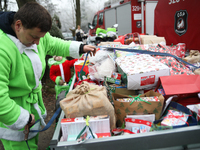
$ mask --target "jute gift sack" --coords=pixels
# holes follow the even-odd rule
[[[60,101],[60,105],[65,114],[66,118],[69,118],[82,117],[86,115],[92,116],[103,115],[109,115],[110,117],[110,125],[111,129],[114,129],[116,126],[116,121],[114,108],[107,97],[106,89],[104,86],[100,86],[92,84],[90,84],[87,82],[83,81],[82,84],[78,85],[77,86],[74,90],[70,91],[62,101]]]

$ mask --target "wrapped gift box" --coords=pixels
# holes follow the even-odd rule
[[[188,115],[182,112],[173,110],[169,110],[168,114],[166,116],[161,123],[161,125],[168,126],[172,126],[183,125],[187,123]]]
[[[65,118],[61,120],[61,124],[62,130],[63,140],[66,141],[75,141],[77,136],[86,125],[86,119],[85,121],[84,117],[77,117],[75,118]],[[90,129],[91,127],[92,132],[96,134],[98,138],[106,137],[111,136],[110,133],[110,125],[109,116],[105,115],[106,116],[100,116],[90,117],[89,123]]]
[[[187,109],[188,107],[189,109],[197,114],[197,120],[200,121],[200,104],[193,104],[191,105],[187,105]]]
[[[170,71],[169,67],[158,61],[158,60],[151,56],[147,54],[136,54],[138,55],[133,55],[121,57],[117,58],[116,61],[119,73],[123,74],[122,75],[122,80],[126,85],[127,83],[127,88],[130,90],[134,90],[143,89],[147,90],[155,88],[157,84],[158,80],[160,76],[168,76],[170,75]]]
[[[158,44],[162,42],[165,43],[166,46],[166,41],[164,37],[158,37],[154,35],[142,35],[140,36],[141,40],[141,44]]]
[[[138,132],[138,129],[137,129],[138,127],[139,128],[140,132],[140,133],[149,132],[152,124],[152,122],[144,120],[131,118],[125,118],[125,123],[126,129],[127,129],[135,133],[139,133]],[[137,127],[136,132],[132,129],[134,128],[132,127]]]
[[[119,85],[121,84],[121,80],[116,79],[114,78],[106,77],[106,81],[110,83],[113,83]]]

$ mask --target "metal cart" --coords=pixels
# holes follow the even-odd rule
[[[69,141],[71,142],[63,141],[65,142],[60,142],[60,137],[62,136],[61,127],[61,121],[64,117],[64,112],[62,111],[52,139],[50,142],[50,150],[135,150],[184,150],[188,149],[193,150],[200,150],[200,126],[196,126],[186,127],[168,130],[150,132],[146,133],[136,134],[126,135],[114,136],[105,138],[93,139],[88,140],[85,142],[77,145],[75,141]],[[76,79],[74,75],[73,80],[70,89],[71,91],[72,89]]]

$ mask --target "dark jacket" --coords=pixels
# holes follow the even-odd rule
[[[7,33],[8,34],[12,35],[16,37],[16,35],[12,28],[11,27],[12,22],[13,24],[14,16],[15,12],[0,12],[0,21],[1,19],[0,24],[0,29],[4,31],[3,32]]]

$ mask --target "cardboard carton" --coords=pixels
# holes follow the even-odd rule
[[[124,118],[128,115],[138,115],[151,114],[155,114],[155,118],[156,120],[160,119],[160,116],[163,108],[164,102],[164,98],[162,95],[162,94],[155,92],[152,90],[151,90],[139,96],[142,97],[147,97],[154,96],[158,96],[159,101],[155,101],[151,102],[151,104],[141,101],[137,102],[134,102],[130,105],[131,102],[120,102],[115,100],[118,98],[130,98],[130,96],[126,95],[124,95],[113,93],[112,94],[115,110],[115,112],[117,116],[117,127],[121,127],[124,121]]]
[[[141,44],[158,44],[162,42],[164,42],[166,45],[166,41],[164,37],[158,37],[154,35],[142,35],[140,36],[141,40]]]

